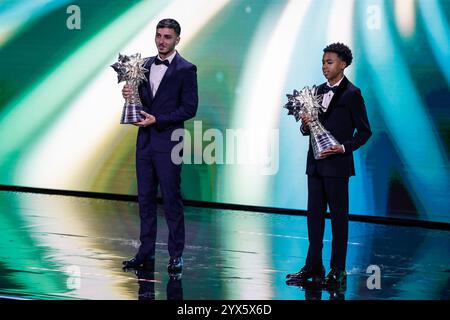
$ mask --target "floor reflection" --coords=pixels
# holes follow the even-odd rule
[[[346,286],[341,288],[324,288],[321,284],[317,284],[311,281],[300,282],[293,280],[287,280],[286,285],[294,287],[297,287],[300,291],[304,293],[304,300],[322,300],[322,293],[327,292],[329,296],[329,300],[345,300]]]
[[[154,265],[151,270],[136,270],[132,272],[122,272],[122,261],[135,254],[139,245],[137,238],[139,231],[138,205],[131,202],[0,191],[0,297],[46,299],[121,299],[164,300],[168,299],[203,300],[258,300],[337,299],[354,300],[393,299],[450,299],[450,254],[450,231],[357,222],[350,221],[347,267],[347,287],[345,291],[331,291],[287,285],[285,281],[286,274],[294,272],[304,265],[308,244],[306,217],[240,211],[185,207],[186,245],[182,278],[167,275],[167,246],[168,232],[162,208],[158,207],[158,230]],[[331,245],[331,227],[327,219],[324,238],[323,261],[328,272]],[[369,265],[380,269],[380,289],[372,289],[367,286]]]
[[[141,268],[133,270],[127,270],[124,272],[134,272],[138,281],[138,300],[156,300],[155,282],[155,274],[154,263],[152,267]],[[168,279],[166,289],[166,294],[167,300],[183,300],[182,274],[180,273],[178,274],[172,274],[168,275]]]

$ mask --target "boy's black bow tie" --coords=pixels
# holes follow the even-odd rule
[[[338,86],[331,87],[327,85],[325,85],[324,88],[324,92],[325,94],[329,92],[330,91],[332,91],[333,93],[337,93],[336,92],[338,88]]]

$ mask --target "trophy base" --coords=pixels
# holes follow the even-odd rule
[[[326,157],[321,157],[320,155],[331,148],[336,145],[339,145],[339,142],[327,131],[324,132],[313,137],[312,141],[314,158],[317,160],[323,159]]]
[[[120,123],[123,124],[133,124],[139,122],[144,119],[144,118],[140,112],[140,111],[144,110],[142,106],[134,105],[128,105],[123,108],[123,110]]]

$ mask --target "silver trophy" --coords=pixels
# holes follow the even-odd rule
[[[118,60],[119,61],[110,66],[117,72],[118,79],[118,83],[125,81],[131,87],[132,93],[131,97],[127,98],[124,105],[120,124],[132,124],[141,121],[143,117],[140,112],[144,109],[139,97],[138,86],[143,81],[147,81],[144,73],[148,71],[144,66],[148,59],[146,58],[141,58],[141,53],[137,53],[130,56],[119,54]]]
[[[319,111],[325,112],[325,109],[322,105],[323,94],[317,94],[317,88],[315,85],[310,88],[306,85],[300,92],[294,89],[293,94],[287,94],[288,101],[284,107],[289,110],[288,115],[293,115],[298,122],[301,118],[301,115],[305,114],[311,118],[312,122],[309,123],[309,128],[314,157],[316,159],[322,159],[321,154],[336,145],[340,143],[333,137],[329,131],[325,129],[318,119]]]

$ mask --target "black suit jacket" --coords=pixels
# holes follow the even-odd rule
[[[174,130],[184,128],[184,121],[185,121],[195,116],[198,105],[197,67],[186,60],[177,53],[176,54],[163,77],[154,98],[152,94],[149,83],[149,75],[150,71],[145,73],[147,81],[141,83],[138,88],[140,98],[144,108],[144,111],[155,116],[157,122],[153,125],[139,128],[137,140],[137,152],[151,149],[160,152],[170,152],[179,141],[172,141],[171,136]],[[145,66],[146,70],[150,70],[156,56],[149,58]]]
[[[347,177],[355,175],[353,152],[366,143],[372,134],[363,97],[362,97],[360,89],[355,86],[344,76],[325,113],[319,113],[319,120],[323,125],[345,148],[345,153],[333,155],[324,159],[316,160],[313,154],[312,147],[310,138],[307,160],[306,174],[310,175],[315,174],[331,177]],[[322,83],[318,88],[318,93],[322,94],[326,83]],[[301,130],[304,135],[309,135],[309,131],[302,127]]]

